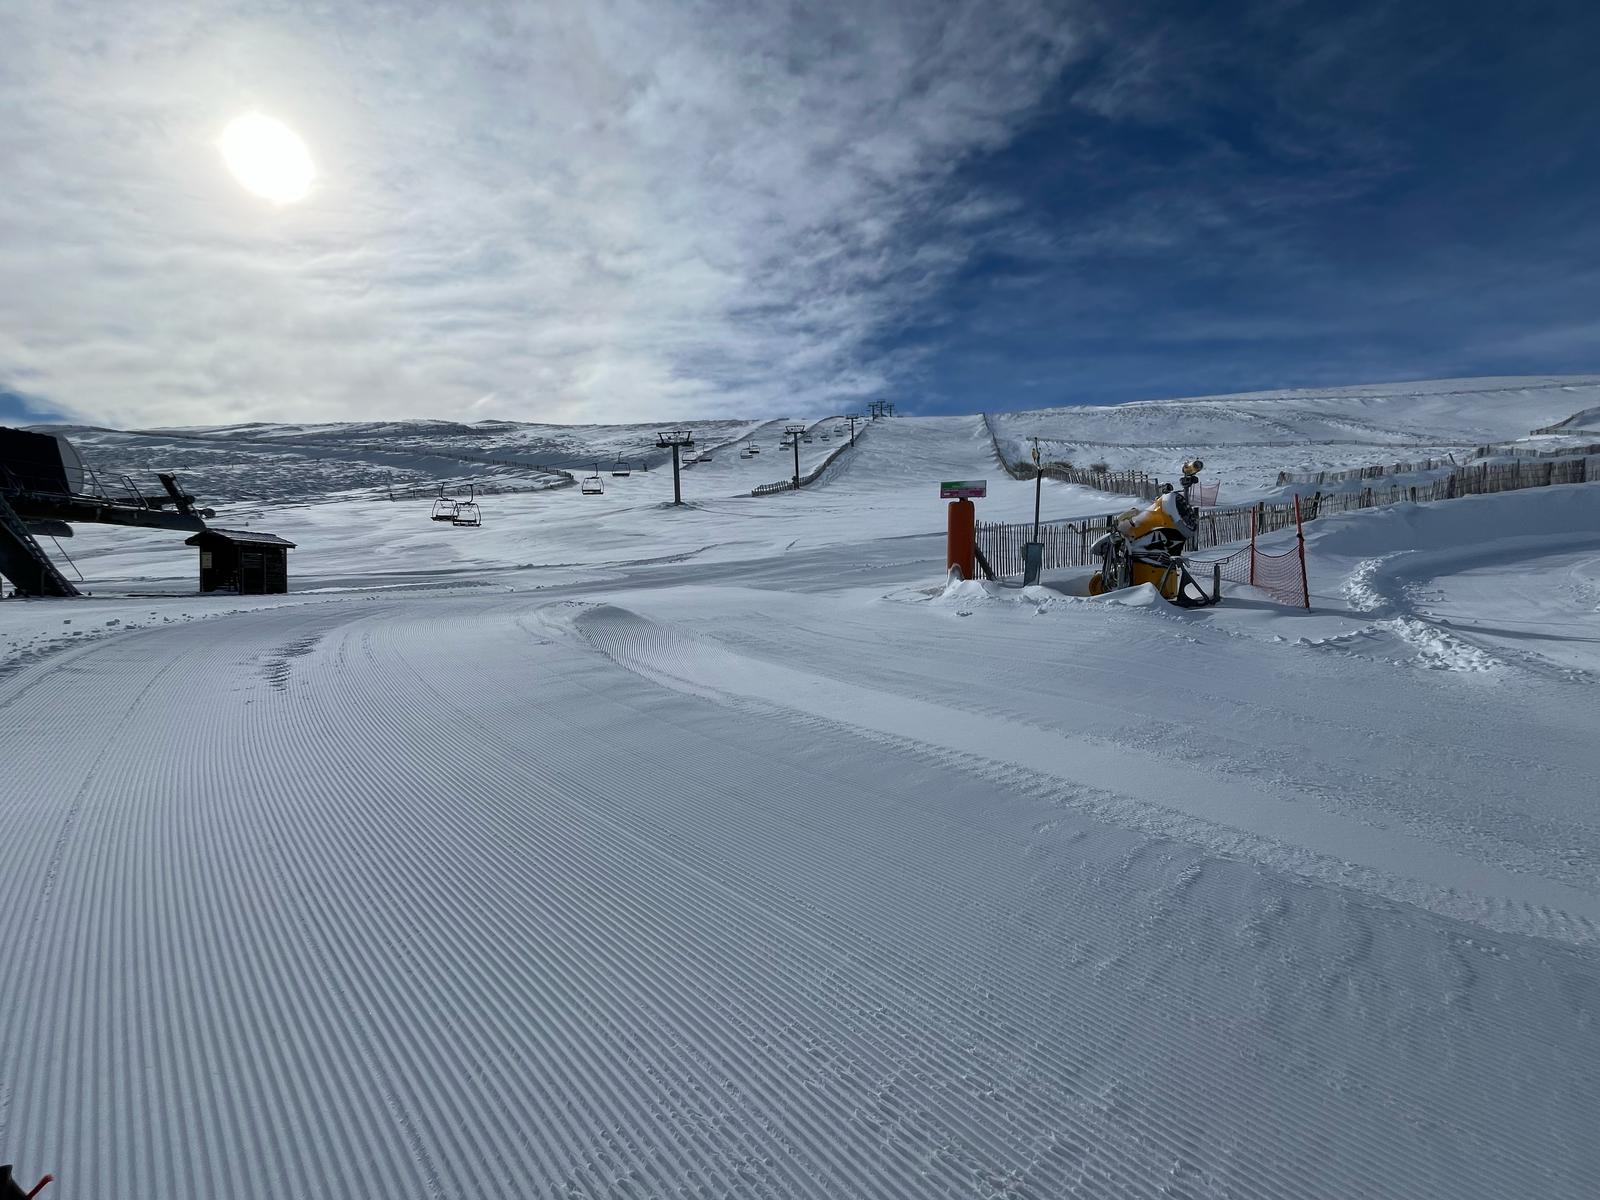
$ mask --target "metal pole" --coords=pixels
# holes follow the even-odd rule
[[[1250,515],[1251,520],[1250,527],[1250,552],[1249,581],[1251,586],[1256,586],[1256,550],[1257,522],[1258,509],[1252,509]]]
[[[788,424],[785,431],[790,440],[794,457],[794,470],[792,486],[797,491],[801,485],[800,479],[799,446],[806,432],[806,427],[804,423]]]
[[[1039,542],[1039,535],[1042,481],[1042,464],[1038,438],[1034,436],[1032,456],[1035,468],[1036,491],[1033,530],[1033,542]]]
[[[1033,531],[1033,539],[1036,543],[1039,539],[1040,516],[1042,485],[1042,468],[1036,464],[1036,489]]]
[[[1294,496],[1294,512],[1296,523],[1299,563],[1302,582],[1303,607],[1309,610],[1309,590],[1306,566],[1305,551],[1305,543],[1299,495]]]
[[[674,441],[672,445],[672,452],[674,487],[674,504],[679,506],[683,503],[681,497],[680,470],[680,449],[678,441]]]

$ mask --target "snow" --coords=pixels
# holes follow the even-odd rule
[[[81,527],[70,548],[97,595],[81,601],[0,603],[0,703],[12,770],[1,796],[0,1151],[27,1179],[54,1170],[62,1196],[601,1196],[1588,1197],[1600,1190],[1592,1116],[1600,1107],[1600,809],[1592,759],[1600,665],[1600,486],[1585,484],[1343,514],[1307,526],[1310,613],[1235,588],[1216,609],[1173,610],[1146,587],[1092,600],[1072,572],[1025,589],[945,579],[940,478],[989,478],[983,518],[1030,519],[1034,485],[1001,474],[979,417],[881,421],[812,489],[750,497],[793,467],[767,429],[730,422],[728,441],[760,440],[759,460],[724,451],[684,473],[687,508],[670,507],[670,472],[487,499],[481,530],[432,524],[424,500],[329,499],[337,472],[303,479],[280,503],[234,499],[218,519],[296,540],[287,597],[198,597],[182,536]],[[1549,381],[1459,381],[1358,399],[1393,430],[1435,441],[1517,436],[1594,402]],[[1259,425],[1309,421],[1306,398],[1248,401],[1248,418],[1175,415],[1223,443],[1206,454],[1265,485],[1270,448],[1245,445]],[[1046,482],[1046,518],[1115,510],[1125,499]],[[256,427],[198,433],[223,447],[283,445]],[[574,457],[623,434],[556,431]],[[299,431],[341,462],[336,428]],[[1166,434],[1129,455],[1164,468]],[[1017,437],[1059,415],[1008,416]],[[1328,440],[1294,450],[1335,460],[1348,452]]]
[[[1182,459],[1198,453],[1207,463],[1206,480],[1221,475],[1227,500],[1239,499],[1239,490],[1270,486],[1279,470],[1314,471],[1453,456],[1463,461],[1477,445],[1524,438],[1532,429],[1551,424],[1600,399],[1600,377],[1569,377],[1453,380],[1321,390],[1307,389],[1107,406],[1082,406],[995,415],[996,430],[1014,460],[1024,460],[1031,435],[1042,437],[1048,455],[1082,466],[1103,460],[1113,469],[1142,469],[1173,478]]]

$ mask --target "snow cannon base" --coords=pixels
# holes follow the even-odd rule
[[[1108,578],[1105,570],[1096,573],[1089,581],[1089,595],[1095,596],[1145,583],[1151,584],[1162,597],[1177,607],[1194,608],[1210,606],[1220,601],[1220,592],[1206,590],[1190,573],[1179,558],[1172,556],[1151,556],[1135,556],[1126,564],[1126,578]]]

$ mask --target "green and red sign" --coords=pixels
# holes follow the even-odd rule
[[[947,499],[976,498],[986,498],[987,480],[958,480],[956,481],[943,481],[940,485],[940,498]]]

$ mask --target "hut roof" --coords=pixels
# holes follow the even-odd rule
[[[238,530],[209,527],[185,540],[186,545],[200,545],[203,540],[213,538],[240,545],[280,546],[290,548],[296,548],[294,543],[275,535],[244,530]]]

